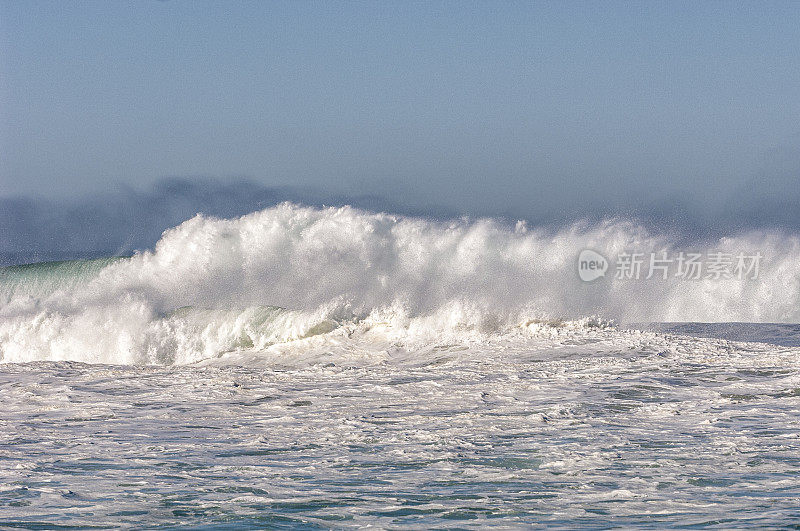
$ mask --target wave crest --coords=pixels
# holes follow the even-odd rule
[[[655,234],[627,221],[611,221],[595,225],[579,225],[554,233],[490,219],[443,222],[373,213],[350,208],[310,208],[286,203],[232,220],[197,216],[164,233],[154,250],[123,259],[88,265],[4,270],[0,285],[0,355],[5,362],[56,359],[122,363],[188,363],[236,350],[263,350],[274,344],[301,341],[310,336],[352,334],[354,325],[397,341],[446,337],[450,340],[516,333],[521,329],[564,333],[556,320],[567,320],[581,327],[602,325],[604,318],[625,321],[797,321],[800,316],[800,246],[797,237],[770,233],[747,234],[706,243],[709,249],[728,251],[760,251],[765,257],[760,279],[616,281],[608,278],[591,283],[580,282],[575,260],[582,249],[591,248],[609,257],[633,249],[645,252],[677,249],[677,239]],[[600,317],[575,322],[589,314]]]

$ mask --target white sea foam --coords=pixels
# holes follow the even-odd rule
[[[263,526],[420,528],[457,527],[605,527],[610,520],[622,527],[778,527],[797,522],[797,475],[800,468],[800,341],[795,324],[646,323],[650,321],[792,321],[798,318],[798,239],[774,234],[751,234],[697,245],[703,248],[764,254],[759,280],[579,280],[576,259],[584,247],[610,257],[624,250],[678,250],[670,236],[652,234],[626,221],[576,227],[554,234],[489,220],[442,223],[341,209],[312,209],[286,204],[229,221],[197,217],[167,232],[153,251],[114,261],[41,264],[0,270],[0,526],[259,527]],[[645,321],[632,330],[609,323],[609,319]]]
[[[283,356],[287,349],[335,349],[342,344],[371,340],[382,348],[389,344],[485,341],[522,332],[535,335],[563,333],[564,327],[553,327],[554,320],[572,321],[591,316],[620,321],[722,321],[789,322],[800,320],[800,242],[796,236],[768,233],[752,233],[693,245],[706,251],[759,252],[764,256],[758,280],[685,280],[680,278],[618,281],[607,277],[587,284],[579,279],[575,264],[580,251],[589,247],[607,257],[626,251],[674,251],[685,248],[668,235],[654,234],[628,221],[611,221],[596,225],[579,224],[556,233],[488,219],[441,222],[360,211],[352,208],[313,208],[284,204],[228,221],[197,216],[164,233],[154,250],[95,266],[77,263],[5,270],[0,285],[0,354],[2,361],[67,360],[113,363],[192,363],[232,353],[263,353],[279,344]]]

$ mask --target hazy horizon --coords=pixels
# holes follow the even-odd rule
[[[755,226],[800,230],[800,59],[800,4],[786,2],[754,5],[725,3],[638,5],[622,3],[487,3],[199,3],[175,2],[99,3],[0,2],[0,197],[6,218],[20,201],[63,212],[109,198],[155,196],[166,182],[183,182],[211,190],[249,181],[255,188],[306,190],[283,195],[358,204],[365,195],[405,213],[510,217],[545,223],[623,216],[700,233],[725,233]]]

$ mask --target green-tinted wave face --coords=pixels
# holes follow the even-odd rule
[[[45,262],[11,266],[0,268],[0,301],[9,302],[14,296],[22,296],[43,297],[59,290],[67,290],[87,282],[93,278],[104,268],[110,264],[125,259],[124,257],[108,257],[98,259]]]

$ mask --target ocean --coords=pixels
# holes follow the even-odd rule
[[[800,241],[795,235],[760,231],[708,241],[657,233],[624,219],[551,230],[489,219],[438,221],[344,208],[313,208],[288,203],[229,220],[197,216],[164,233],[154,249],[129,256],[12,266],[0,271],[0,528],[98,527],[163,528],[421,528],[800,527],[800,325]],[[679,261],[691,253],[703,254],[706,270],[696,276],[681,274]],[[588,249],[602,267],[586,278],[579,260]],[[758,269],[737,272],[735,256],[759,257]],[[628,257],[642,255],[642,273],[621,267]],[[723,256],[730,258],[727,270],[718,269]]]

